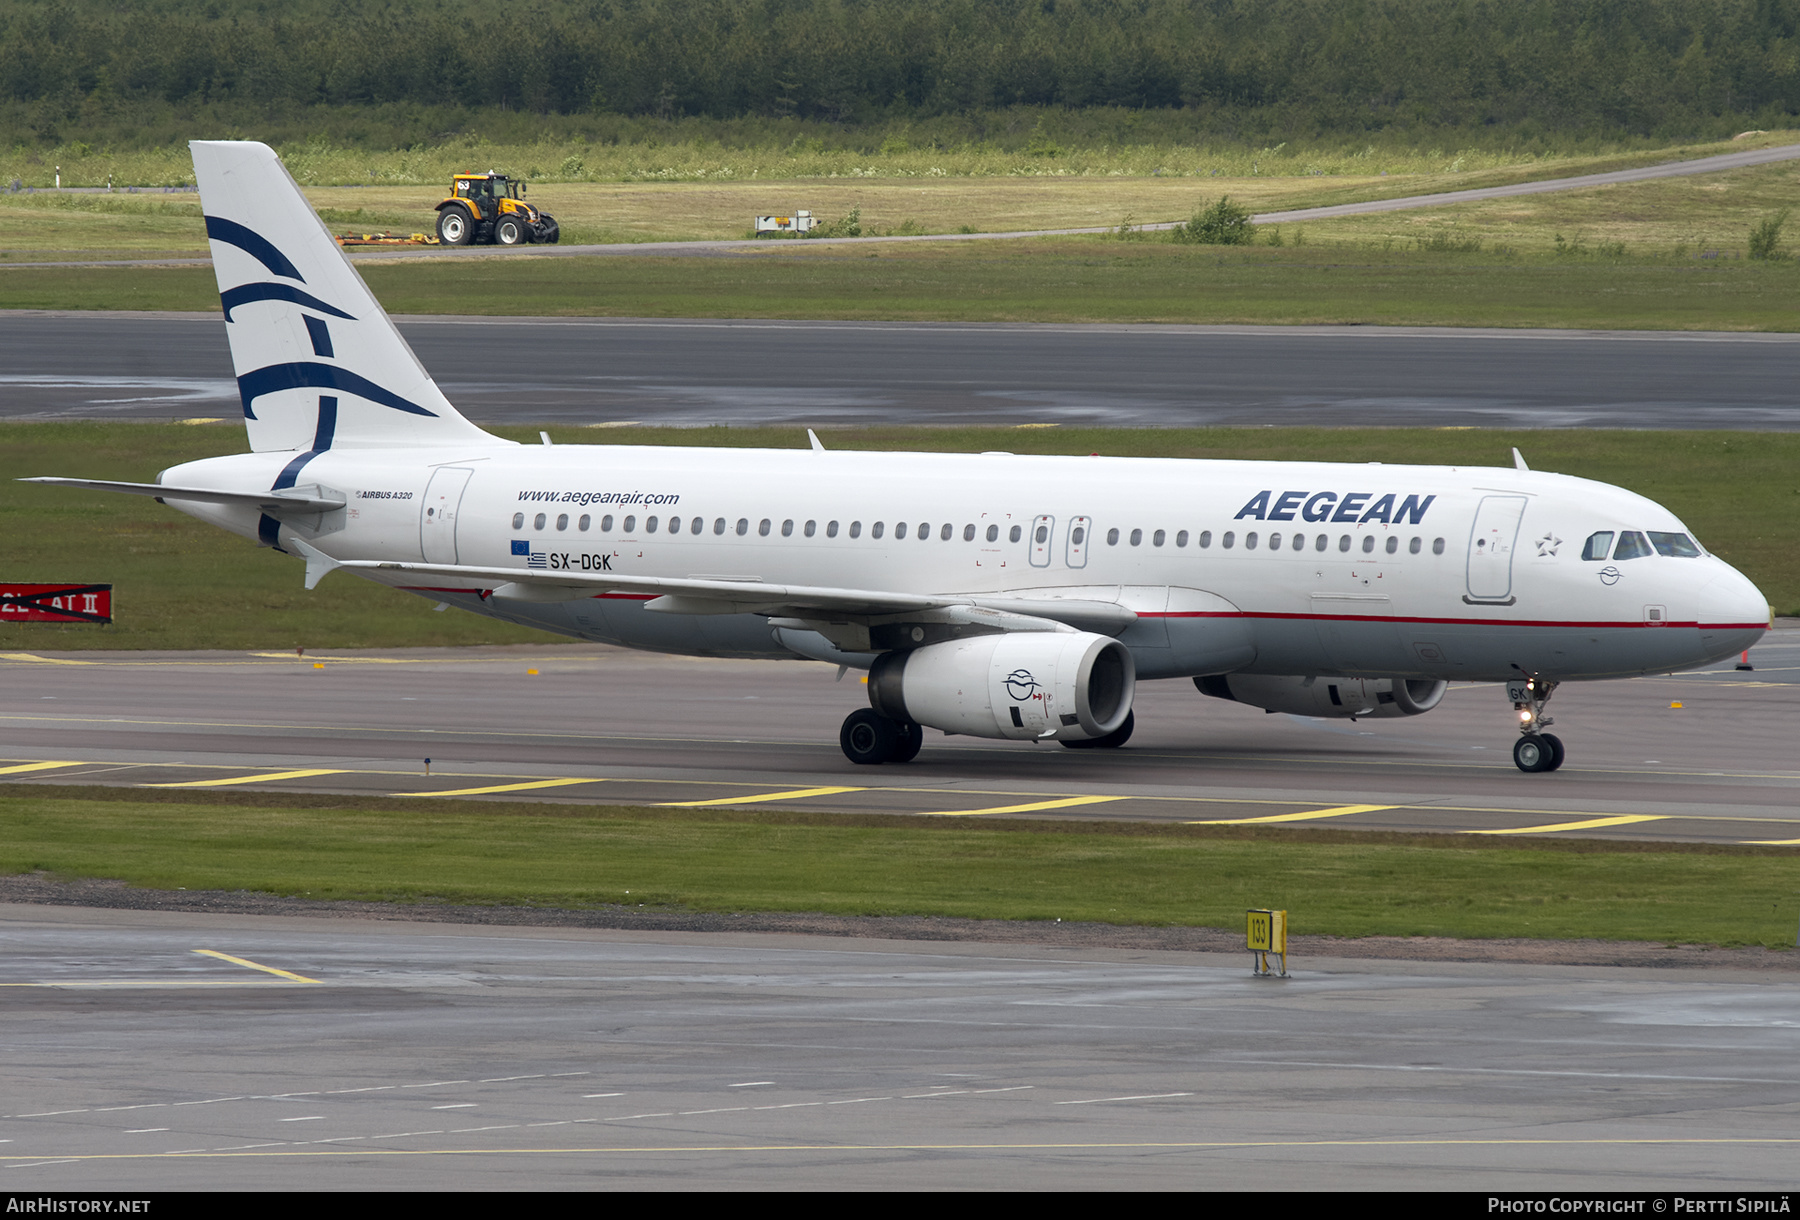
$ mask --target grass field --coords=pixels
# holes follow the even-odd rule
[[[1504,253],[1333,248],[1316,242],[1300,248],[1199,247],[1093,238],[1060,238],[1017,242],[818,248],[787,241],[769,249],[709,258],[439,259],[363,265],[363,275],[392,313],[484,313],[524,315],[984,321],[1418,325],[1623,329],[1791,331],[1800,326],[1800,263],[1665,256],[1524,258]],[[210,268],[6,268],[0,267],[0,309],[74,309],[217,310],[217,294]]]
[[[433,613],[430,602],[341,576],[306,592],[298,562],[142,498],[35,486],[14,480],[40,474],[145,481],[178,462],[245,450],[244,433],[232,421],[211,425],[100,423],[0,424],[0,565],[11,582],[100,581],[114,583],[116,623],[107,626],[32,624],[0,626],[0,650],[384,647],[546,642],[549,636],[456,611]],[[896,429],[837,429],[827,434],[831,448],[966,452],[1002,449],[1025,453],[1103,453],[1120,456],[1407,462],[1506,466],[1511,445],[1520,446],[1536,469],[1576,474],[1631,488],[1673,508],[1710,548],[1751,576],[1782,613],[1800,613],[1800,476],[1800,435],[1709,432],[1519,431],[1444,429]],[[551,428],[558,443],[714,445],[797,448],[807,444],[803,433],[789,429]],[[513,439],[534,441],[537,428],[496,428]]]
[[[1792,850],[1624,845],[1592,840],[1496,844],[1448,837],[1092,823],[924,823],[911,819],[764,812],[745,814],[632,808],[168,793],[155,800],[127,790],[0,787],[0,872],[108,878],[150,888],[247,890],[318,898],[578,907],[618,903],[710,911],[810,911],[855,915],[916,915],[1241,928],[1245,908],[1288,908],[1294,932],[1349,936],[1572,937],[1792,948],[1796,917]]]
[[[948,171],[894,155],[854,168],[792,156],[751,173],[559,174],[531,184],[529,199],[558,217],[566,244],[743,237],[756,214],[807,209],[828,220],[859,212],[864,233],[944,233],[1143,224],[1183,219],[1222,194],[1258,212],[1466,189],[1596,172],[1793,142],[1800,133],[1775,132],[1732,143],[1551,159],[1483,154],[1359,153],[1317,157],[1168,150],[1179,167],[1125,160],[1084,163],[1022,159]],[[1678,244],[1724,243],[1736,249],[1759,214],[1783,207],[1800,170],[1776,166],[1696,179],[1605,189],[1574,209],[1545,215],[1536,197],[1402,222],[1335,221],[1307,230],[1313,239],[1379,245],[1460,223],[1526,250],[1552,244],[1546,224],[1586,230],[1590,242],[1627,240],[1629,248],[1665,253]],[[0,192],[0,262],[45,257],[206,253],[204,231],[196,196]],[[451,170],[426,172],[420,154],[380,154],[409,168],[373,167],[362,173],[310,174],[303,153],[290,157],[310,200],[331,226],[344,230],[431,231]]]

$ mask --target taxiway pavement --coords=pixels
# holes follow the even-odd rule
[[[774,936],[634,933],[0,906],[0,997],[6,1005],[6,1059],[0,1067],[0,1180],[10,1192],[209,1189],[1102,1189],[1785,1190],[1793,1184],[1800,1094],[1799,988],[1788,973],[1303,960],[1286,980],[1251,978],[1247,956]]]
[[[234,788],[645,805],[750,806],[896,814],[1260,823],[1429,832],[1800,844],[1800,762],[1793,753],[1793,726],[1800,717],[1800,630],[1779,630],[1751,651],[1751,672],[1726,662],[1699,673],[1561,686],[1548,708],[1569,760],[1556,774],[1522,775],[1510,761],[1515,721],[1500,685],[1454,684],[1440,708],[1420,717],[1349,722],[1276,715],[1202,696],[1185,680],[1140,683],[1133,740],[1119,751],[1076,750],[928,734],[920,758],[904,766],[854,767],[836,744],[840,720],[867,700],[859,676],[814,663],[669,658],[594,645],[324,653],[0,653],[0,782]]]
[[[1034,424],[1121,426],[1277,425],[1790,430],[1800,427],[1800,335],[1341,327],[958,324],[612,319],[404,317],[397,324],[452,401],[476,423],[705,425]],[[239,418],[241,411],[223,325],[215,314],[63,313],[0,311],[0,420]]]

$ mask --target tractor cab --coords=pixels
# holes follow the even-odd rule
[[[454,175],[451,194],[438,205],[438,236],[445,245],[465,245],[478,242],[505,245],[557,242],[560,230],[554,219],[525,202],[526,184],[518,179],[492,172],[484,174],[461,173]]]

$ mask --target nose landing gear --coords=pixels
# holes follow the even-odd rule
[[[1544,714],[1544,708],[1558,685],[1556,681],[1533,676],[1508,681],[1507,690],[1518,718],[1521,736],[1514,744],[1513,755],[1516,766],[1523,772],[1550,772],[1559,769],[1565,759],[1565,748],[1559,737],[1542,731],[1555,722]]]

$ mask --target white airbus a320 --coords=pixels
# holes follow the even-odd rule
[[[1671,512],[1630,491],[1576,478],[1512,468],[834,452],[637,447],[520,445],[489,435],[463,418],[439,391],[268,146],[242,142],[194,142],[193,154],[252,453],[181,464],[147,485],[48,477],[40,482],[153,495],[176,509],[304,559],[307,588],[336,568],[467,610],[584,639],[681,654],[810,659],[869,671],[868,707],[850,713],[839,739],[853,763],[907,762],[919,751],[924,727],[973,736],[1116,748],[1131,734],[1136,681],[1188,677],[1206,695],[1306,717],[1394,717],[1430,712],[1451,680],[1504,681],[1519,732],[1512,752],[1521,771],[1555,771],[1565,754],[1543,710],[1557,683],[1675,671],[1727,658],[1751,646],[1770,624],[1768,603],[1747,578],[1705,550]]]

